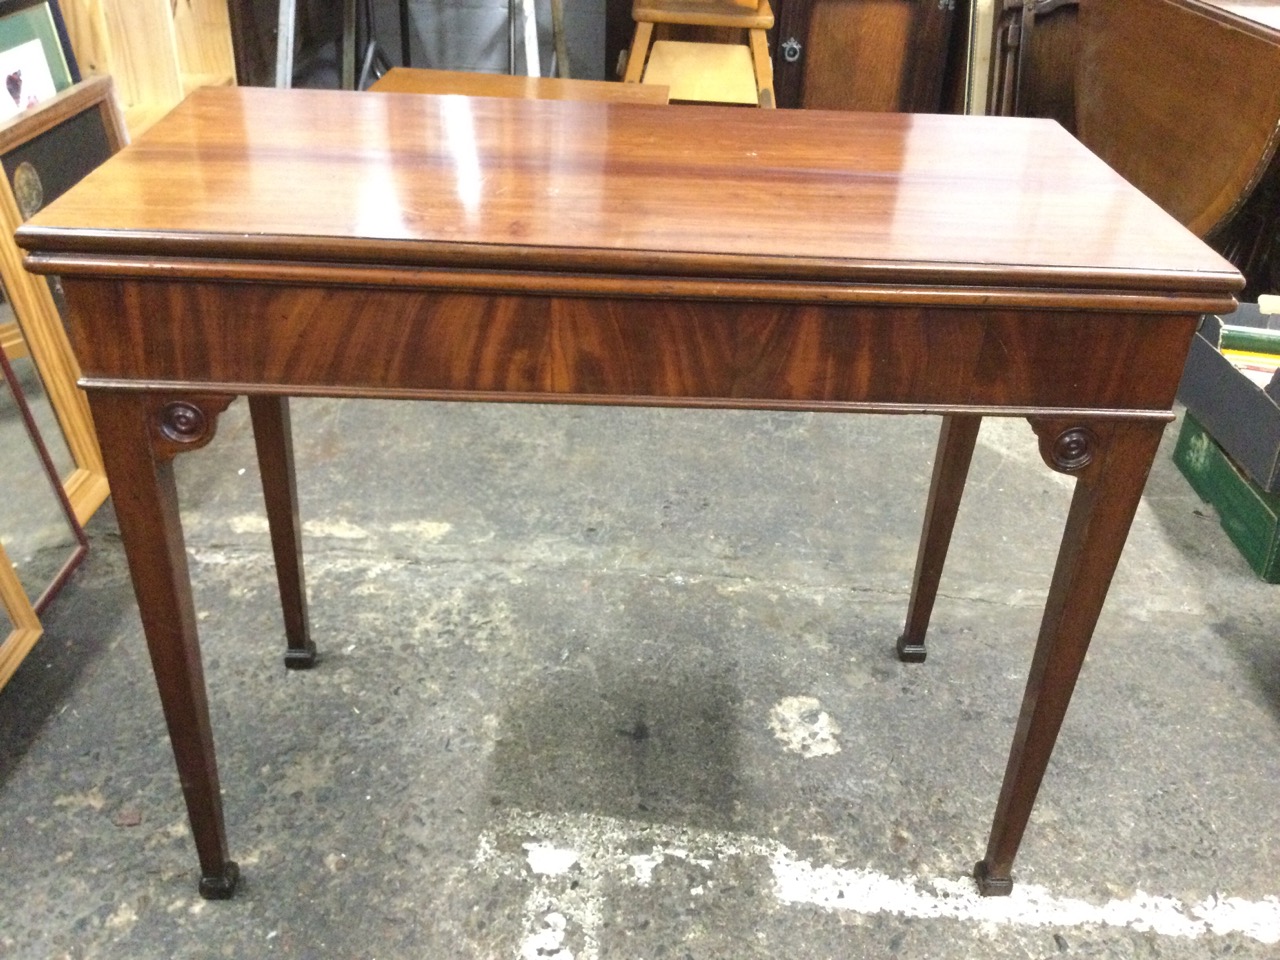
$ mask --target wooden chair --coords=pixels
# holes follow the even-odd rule
[[[772,65],[768,50],[767,32],[775,23],[769,0],[703,0],[634,0],[632,14],[636,27],[623,78],[626,83],[657,83],[670,87],[670,99],[735,103],[751,103],[768,109],[775,106]],[[691,42],[664,38],[671,25],[738,29],[747,31],[748,44]],[[662,36],[654,41],[655,26]]]

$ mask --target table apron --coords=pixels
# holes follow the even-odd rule
[[[835,409],[919,412],[1073,413],[1167,419],[1197,317],[1193,314],[1106,312],[974,307],[623,299],[396,289],[66,277],[70,332],[86,386],[106,388],[179,388],[234,392],[798,409]]]

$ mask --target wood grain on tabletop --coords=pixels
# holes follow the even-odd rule
[[[967,283],[974,269],[991,270],[1003,285],[1050,282],[1060,272],[1076,287],[1135,285],[1147,290],[1225,290],[1237,285],[1231,268],[1050,121],[1024,119],[683,107],[659,110],[623,104],[215,88],[200,90],[157,126],[24,226],[18,241],[28,249],[169,255],[185,233],[208,255],[234,256],[265,238],[310,238],[304,254],[279,241],[263,247],[262,258],[325,257],[355,262],[415,256],[413,243],[467,245],[470,266],[485,266],[486,247],[542,251],[542,267],[554,267],[556,249],[588,254],[595,270],[635,272],[638,252],[652,252],[660,266],[694,254],[720,257],[719,276],[758,275],[761,269],[808,279],[818,264],[835,271],[876,270],[880,280],[892,280],[899,266],[937,265],[946,278]]]

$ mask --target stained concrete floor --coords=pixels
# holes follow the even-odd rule
[[[1071,485],[1042,466],[1025,422],[985,424],[923,666],[894,659],[936,435],[936,419],[304,400],[293,404],[313,627],[324,660],[311,673],[287,673],[250,432],[242,402],[227,412],[213,446],[177,460],[232,850],[246,877],[235,901],[206,904],[195,895],[196,863],[111,512],[93,520],[91,557],[48,614],[46,635],[0,696],[0,953],[4,958],[675,958],[1280,957],[1280,671],[1277,588],[1257,581],[1171,463],[1169,430],[1016,867],[1014,898],[977,901],[965,874],[982,852]]]

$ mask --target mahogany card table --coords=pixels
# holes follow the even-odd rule
[[[899,657],[918,661],[981,417],[1027,417],[1048,468],[1075,477],[1075,488],[985,853],[974,873],[983,894],[1008,893],[1012,865],[1171,407],[1199,315],[1232,308],[1239,273],[1050,121],[1005,118],[837,113],[244,88],[203,90],[17,231],[31,270],[63,277],[70,335],[88,392],[195,841],[205,897],[230,897],[239,873],[229,854],[171,459],[211,441],[219,414],[238,394],[249,397],[293,668],[311,665],[287,397],[317,396],[669,406],[941,415],[943,423]]]

